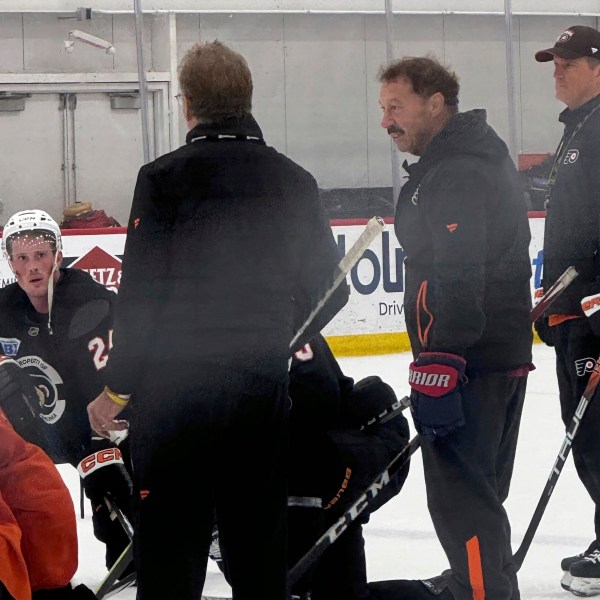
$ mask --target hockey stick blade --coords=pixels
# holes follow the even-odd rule
[[[117,559],[101,584],[95,595],[100,599],[110,597],[136,582],[136,574],[132,573],[126,577],[120,580],[119,579],[132,562],[133,558],[133,548],[132,544],[133,532],[133,527],[126,516],[112,499],[105,495],[104,500],[112,520],[117,519],[123,528],[130,540],[129,544]]]
[[[109,598],[115,595],[136,583],[136,573],[132,573],[114,583],[110,589],[103,597],[105,598]]]
[[[116,588],[120,588],[120,583],[116,582],[133,559],[133,548],[130,542],[127,547],[123,551],[113,566],[109,573],[108,573],[95,593],[98,599],[100,600],[113,594]]]
[[[320,299],[294,337],[290,345],[290,351],[294,350],[299,340],[337,288],[344,280],[353,267],[360,259],[365,251],[372,242],[383,230],[385,223],[381,217],[375,216],[369,220],[364,230],[356,241],[342,259],[336,268],[333,277],[331,285],[321,299]]]
[[[545,510],[570,451],[575,437],[588,406],[593,399],[600,382],[600,356],[594,366],[587,384],[568,429],[565,437],[531,520],[520,546],[514,554],[514,561],[517,571],[521,567],[540,523]]]
[[[390,482],[392,478],[408,461],[410,457],[420,446],[420,439],[418,434],[405,446],[367,488],[344,513],[317,541],[298,561],[290,571],[289,579],[291,587],[302,577],[311,566],[317,562],[327,548],[333,544],[348,527],[372,502],[386,485]]]
[[[578,275],[578,273],[574,267],[570,266],[545,293],[540,302],[531,310],[531,320],[536,321],[549,307],[554,301],[570,284]]]

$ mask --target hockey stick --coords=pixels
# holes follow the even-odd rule
[[[544,294],[544,295],[540,301],[531,311],[531,320],[534,322],[541,316],[554,301],[578,275],[578,273],[574,267],[570,266]]]
[[[420,446],[420,436],[415,436],[396,456],[357,499],[334,524],[330,526],[327,530],[308,551],[298,561],[290,571],[289,579],[291,587],[301,578],[312,565],[316,563],[326,549],[333,544],[348,527],[372,502],[392,479],[396,473],[402,469],[408,461],[410,457]]]
[[[331,285],[313,309],[295,335],[290,344],[290,350],[295,351],[298,342],[302,337],[307,329],[338,287],[344,280],[353,267],[360,259],[365,251],[371,243],[382,231],[385,225],[383,218],[375,216],[369,220],[364,230],[356,241],[341,260],[335,269],[333,276]]]
[[[98,589],[95,593],[98,599],[101,600],[115,593],[116,588],[122,589],[121,584],[117,580],[122,574],[131,562],[133,559],[133,547],[131,541],[121,554],[111,569],[102,582]],[[132,580],[126,585],[128,585],[134,581]]]
[[[566,433],[565,437],[531,520],[520,546],[514,555],[515,566],[518,571],[522,565],[545,510],[570,451],[575,437],[587,408],[594,396],[600,382],[600,357],[595,362],[589,379]]]
[[[375,425],[379,426],[388,422],[394,418],[408,407],[410,407],[410,400],[408,396],[405,396],[394,403],[370,419],[363,425],[359,429],[359,431],[363,431]]]
[[[404,466],[409,458],[420,445],[420,439],[417,435],[392,461],[350,508],[346,511],[344,515],[326,531],[316,543],[296,564],[290,572],[290,584],[294,585],[299,579],[320,557],[327,547],[333,544],[336,540],[368,505],[371,500],[377,496],[382,488],[390,481],[392,476]],[[578,275],[573,267],[569,267],[543,297],[531,312],[531,320],[533,321],[541,316],[572,281]],[[396,404],[405,402],[404,398]]]
[[[136,582],[136,574],[132,573],[119,581],[118,580],[131,563],[133,559],[133,547],[132,543],[133,535],[133,528],[128,519],[118,506],[109,497],[105,496],[104,501],[112,519],[116,518],[124,529],[130,541],[128,545],[117,559],[97,590],[96,595],[99,600],[110,597],[132,584]]]

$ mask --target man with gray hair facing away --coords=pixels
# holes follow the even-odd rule
[[[215,514],[236,600],[286,600],[289,596],[287,577],[286,534],[289,357],[292,338],[330,284],[340,257],[329,223],[321,210],[316,182],[310,174],[266,144],[251,112],[253,82],[246,60],[218,41],[196,45],[187,51],[178,69],[184,114],[189,130],[185,146],[141,168],[129,220],[122,279],[115,314],[114,346],[109,357],[105,391],[89,407],[91,426],[102,435],[127,425],[114,419],[131,397],[131,438],[134,481],[140,496],[134,543],[139,600],[198,600],[202,592]],[[348,299],[347,286],[340,286],[293,350],[298,350],[338,312]]]

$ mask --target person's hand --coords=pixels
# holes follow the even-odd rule
[[[548,324],[548,317],[542,314],[534,323],[534,328],[540,339],[543,343],[551,347],[554,347],[554,337],[553,339],[554,329]],[[541,287],[536,289],[534,293],[533,306],[535,307],[542,299],[544,295],[544,289]]]
[[[416,429],[425,439],[431,440],[444,436],[465,424],[460,388],[465,379],[466,360],[461,356],[449,353],[437,352],[422,352],[409,367],[409,383],[412,389],[410,398],[411,402],[411,410]]]
[[[120,449],[112,445],[106,440],[94,437],[90,446],[86,451],[90,453],[82,459],[76,467],[81,477],[84,490],[92,505],[92,519],[95,537],[106,545],[106,566],[110,569],[115,561],[129,542],[128,536],[118,520],[111,517],[110,511],[106,503],[105,498],[116,504],[121,511],[131,520],[131,511],[132,483],[126,468]]]
[[[126,431],[128,427],[127,421],[115,419],[124,408],[127,402],[124,398],[122,404],[116,402],[105,388],[88,406],[87,409],[91,428],[101,436],[110,439],[114,439],[114,433],[110,432]]]

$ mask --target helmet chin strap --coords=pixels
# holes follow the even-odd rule
[[[54,290],[54,274],[58,268],[58,252],[57,250],[54,256],[54,261],[52,269],[49,277],[48,286],[48,330],[50,335],[53,335],[53,332],[51,323],[53,302]]]

